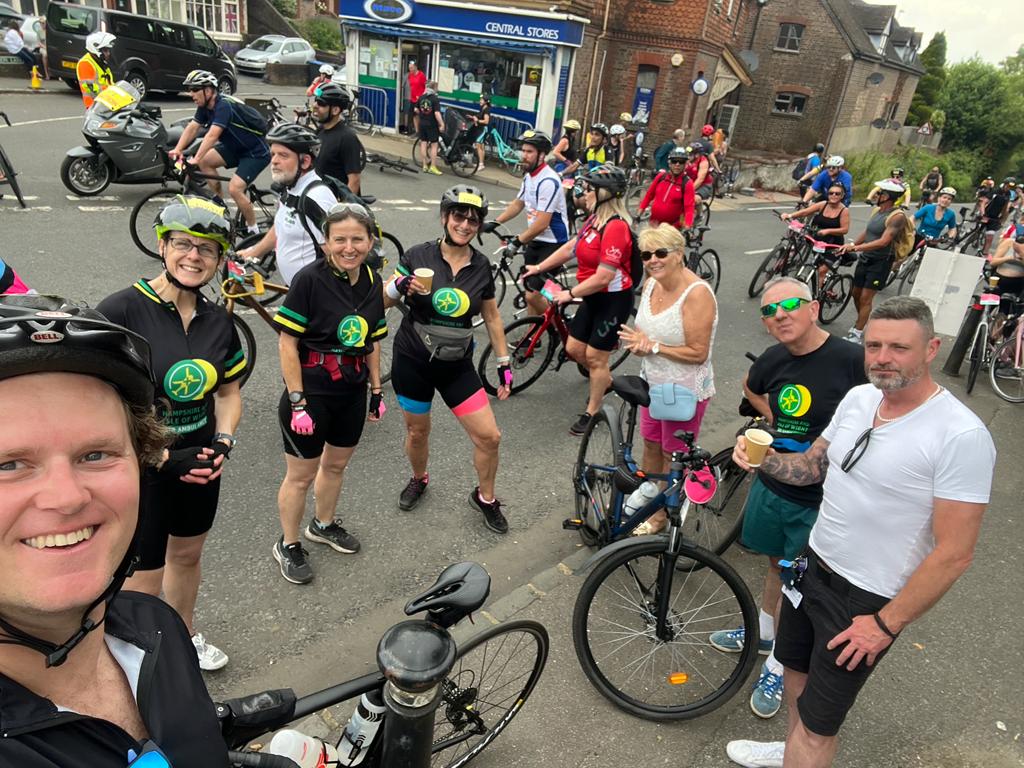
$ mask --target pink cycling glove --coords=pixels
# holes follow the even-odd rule
[[[306,410],[293,410],[290,425],[291,430],[297,434],[302,435],[312,435],[314,430],[314,422]]]

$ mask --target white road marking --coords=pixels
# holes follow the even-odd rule
[[[4,206],[0,205],[0,211],[22,212],[33,211],[53,211],[52,207],[48,206],[36,206],[25,208]]]
[[[70,201],[92,200],[115,201],[119,201],[120,197],[116,195],[109,195],[91,196],[81,197],[69,194],[64,196]]]
[[[384,200],[378,200],[376,204],[395,205],[408,205],[412,203],[412,200],[398,199],[388,199]]]
[[[427,207],[413,206],[399,206],[394,209],[398,211],[417,212],[422,211],[426,211],[431,210]]]
[[[127,206],[106,206],[102,205],[96,206],[87,206],[81,205],[77,207],[84,212],[113,212],[126,211],[130,210]]]
[[[764,249],[745,251],[744,254],[747,255],[757,255],[769,253],[774,249],[768,248],[769,249]]]
[[[11,123],[10,128],[31,125],[43,124],[53,122],[75,120],[82,122],[84,121],[84,114],[80,115],[57,117],[34,120]],[[163,109],[162,111],[164,114],[172,112],[194,112],[194,108],[176,108],[174,109]],[[0,124],[0,128],[7,127]]]

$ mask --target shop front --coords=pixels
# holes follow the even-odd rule
[[[343,3],[341,16],[346,52],[346,69],[349,85],[359,88],[360,101],[374,112],[375,122],[386,130],[397,131],[406,124],[409,62],[414,61],[430,80],[436,80],[442,102],[475,112],[482,94],[490,95],[497,128],[507,137],[526,126],[553,132],[560,125],[570,86],[576,51],[582,43],[585,19],[566,14],[439,0],[355,0]]]

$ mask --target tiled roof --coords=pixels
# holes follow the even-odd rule
[[[880,34],[896,13],[896,5],[873,5],[857,0],[821,0],[826,9],[831,13],[840,32],[846,40],[852,52],[859,58],[876,61],[910,71],[920,75],[924,73],[916,56],[909,62],[904,62],[892,43],[909,40],[916,46],[920,45],[921,35],[912,28],[894,25],[893,33],[880,54],[868,34]]]

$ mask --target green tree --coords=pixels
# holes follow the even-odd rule
[[[947,41],[944,32],[937,32],[920,56],[920,62],[926,72],[919,80],[908,114],[906,123],[912,125],[921,125],[928,121],[935,106],[946,78],[945,66],[947,49]]]
[[[1001,63],[1001,67],[1008,75],[1013,76],[1024,75],[1024,44],[1018,48],[1017,53],[1012,56],[1008,57]]]
[[[984,62],[976,57],[949,67],[946,79],[935,106],[943,110],[946,116],[943,134],[943,146],[950,148],[979,149],[991,144],[994,138],[992,134],[994,118],[1003,107],[1007,99],[1005,75],[993,65]]]

